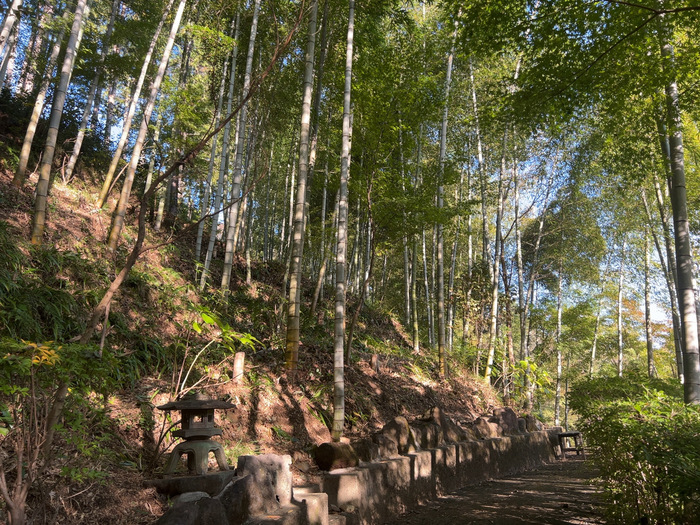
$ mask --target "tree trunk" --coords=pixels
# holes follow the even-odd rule
[[[477,142],[477,166],[480,182],[482,221],[482,235],[483,239],[482,252],[482,260],[486,263],[491,259],[490,254],[488,225],[486,205],[487,190],[486,171],[484,163],[480,130],[478,109],[472,62],[470,58],[469,63],[469,70],[471,89],[472,108],[475,120],[475,130]]]
[[[207,279],[213,255],[219,221],[222,213],[221,209],[224,202],[225,182],[228,173],[229,159],[229,142],[230,138],[231,120],[225,124],[222,142],[222,151],[220,159],[219,173],[216,194],[214,200],[214,215],[212,218],[212,224],[202,272],[199,285],[200,290],[204,289]],[[231,113],[233,105],[237,58],[238,52],[238,44],[240,24],[240,11],[238,10],[235,17],[234,46],[231,55],[231,61],[229,79],[229,86],[227,98],[227,114]],[[238,132],[238,118],[236,123],[237,127],[234,136],[234,143],[237,149]]]
[[[437,297],[438,319],[438,373],[440,378],[445,378],[447,374],[447,362],[445,336],[446,338],[445,305],[444,253],[444,234],[442,221],[438,221],[437,226]],[[457,34],[457,21],[455,24],[451,48],[448,58],[444,92],[445,96],[440,137],[439,167],[437,197],[437,203],[438,213],[444,206],[444,179],[449,101],[450,90],[455,43]]]
[[[299,156],[299,174],[297,182],[296,197],[294,216],[292,249],[286,339],[285,368],[290,371],[296,371],[298,364],[298,355],[300,332],[300,315],[302,264],[305,223],[305,215],[308,171],[309,167],[309,146],[312,90],[313,92],[315,41],[318,1],[313,0],[309,20],[302,102]]]
[[[360,297],[358,305],[353,315],[350,326],[348,330],[346,350],[345,360],[347,364],[350,364],[350,359],[352,352],[352,348],[353,336],[359,315],[366,299],[373,270],[375,257],[374,234],[374,225],[372,215],[372,202],[371,197],[372,185],[370,181],[367,193],[368,205],[368,247],[370,254],[369,260],[366,269],[365,276],[360,293]]]
[[[88,14],[88,0],[78,0],[75,12],[74,19],[62,66],[60,79],[55,91],[49,123],[49,129],[43,153],[39,180],[37,185],[31,242],[36,245],[41,245],[46,219],[46,212],[48,201],[48,192],[50,184],[51,172],[61,118],[64,106],[67,91],[75,60],[82,35],[82,18]]]
[[[149,45],[141,70],[140,75],[135,86],[129,103],[117,148],[113,156],[100,192],[97,203],[97,208],[102,208],[105,203],[112,185],[112,181],[115,174],[130,132],[132,121],[140,98],[140,94],[151,62],[152,56],[158,41],[159,36],[172,7],[174,0],[169,0]],[[105,131],[106,137],[109,141],[111,122],[111,118],[106,120],[108,126]]]
[[[418,354],[420,351],[420,340],[418,315],[417,278],[417,271],[418,261],[417,257],[418,251],[418,242],[414,233],[413,240],[411,272],[411,278],[412,328],[412,350],[414,354]]]
[[[187,0],[180,0],[179,4],[156,75],[151,86],[149,97],[146,104],[141,124],[127,170],[120,197],[115,213],[112,227],[108,241],[108,249],[113,252],[116,250],[123,226],[127,207],[135,175],[144,145],[151,116],[156,100],[167,66]]]
[[[626,244],[626,239],[623,238],[621,249],[620,264],[618,286],[617,309],[618,355],[617,369],[618,377],[622,377],[623,373],[623,339],[622,306],[624,277],[624,263]]]
[[[213,138],[207,175],[207,179],[205,183],[204,194],[200,205],[202,215],[207,215],[210,208],[211,191],[218,139],[218,135]],[[223,106],[226,78],[228,70],[228,58],[225,62],[218,95],[218,100],[214,118],[215,123],[215,127],[218,127]],[[198,265],[201,257],[201,248],[205,224],[202,220],[198,227],[195,245],[195,261]],[[212,223],[212,228],[216,229],[216,223]]]
[[[562,361],[561,336],[562,330],[562,305],[563,263],[560,259],[557,280],[557,323],[555,340],[557,360],[556,371],[555,397],[554,420],[554,425],[559,427],[561,419],[560,417],[561,407],[561,395],[562,369],[563,364]]]
[[[0,30],[0,48],[1,50],[5,43],[7,41],[17,19],[18,19],[20,10],[22,5],[22,0],[13,0],[7,12],[1,29]]]
[[[487,356],[487,361],[484,378],[487,382],[490,382],[494,363],[498,326],[499,280],[499,269],[500,251],[502,232],[501,232],[504,202],[506,194],[504,182],[506,142],[508,133],[504,131],[501,161],[501,169],[499,170],[498,191],[498,204],[496,214],[496,225],[494,248],[494,258],[492,264],[490,264],[491,288],[491,304],[489,338]]]
[[[65,32],[66,26],[62,24],[61,29],[52,47],[51,53],[43,75],[39,90],[34,104],[20,154],[18,167],[15,173],[12,183],[15,187],[20,187],[25,183],[27,169],[33,141],[40,118],[43,111],[47,92],[52,79],[54,78],[54,69],[59,55]],[[70,12],[66,10],[63,16],[63,22],[67,22],[70,16]]]
[[[8,68],[12,57],[16,51],[16,47],[18,32],[18,25],[16,25],[11,32],[6,42],[5,51],[2,61],[0,64],[0,92],[4,87]]]
[[[662,200],[657,202],[659,206],[660,217],[664,234],[666,252],[665,256],[653,225],[653,221],[650,207],[648,203],[645,190],[642,188],[642,198],[645,208],[648,226],[653,239],[664,277],[669,295],[669,300],[671,309],[673,332],[677,374],[682,385],[683,381],[683,361],[682,338],[682,330],[679,316],[676,291],[676,283],[675,274],[672,270],[675,266],[675,260],[670,232],[665,217],[664,209]],[[662,199],[659,188],[657,196]],[[658,189],[658,181],[655,176],[655,182]]]
[[[610,265],[610,253],[609,253],[604,272],[601,281],[596,315],[596,319],[591,350],[591,356],[589,368],[589,378],[593,378],[597,347],[602,310],[602,304],[605,287],[605,283]]]
[[[672,180],[672,207],[673,211],[678,282],[678,295],[684,341],[684,401],[689,404],[700,404],[700,357],[698,345],[698,327],[693,280],[692,258],[690,248],[690,232],[687,205],[682,127],[678,88],[674,77],[673,48],[669,42],[668,31],[665,27],[662,14],[660,18],[662,31],[661,52],[669,80],[665,86]]]
[[[653,338],[651,320],[650,278],[651,252],[649,244],[650,226],[645,227],[645,255],[644,278],[645,319],[645,329],[647,353],[647,367],[648,377],[652,378],[656,376],[654,361],[653,344]]]
[[[106,32],[102,40],[102,48],[95,76],[91,82],[81,121],[81,125],[77,135],[71,155],[65,169],[64,182],[70,181],[81,150],[83,141],[87,128],[93,103],[96,95],[107,54],[116,16],[121,0],[113,0],[110,16]]]
[[[251,79],[260,4],[260,0],[255,0],[249,42],[244,79],[243,92],[244,101],[239,113],[239,138],[236,151],[231,189],[231,202],[228,214],[228,225],[226,237],[226,244],[224,258],[224,265],[221,286],[222,291],[227,295],[229,290],[233,263],[233,256],[235,251],[234,240],[240,205],[240,196],[242,177],[242,170],[246,131],[247,111],[248,106],[245,100],[251,87]]]
[[[349,0],[349,13],[346,54],[344,92],[341,163],[336,264],[336,295],[334,333],[334,409],[332,427],[332,440],[338,443],[343,435],[345,414],[344,350],[345,342],[346,277],[347,224],[348,216],[348,189],[351,137],[352,130],[351,123],[351,88],[354,38],[354,0]]]

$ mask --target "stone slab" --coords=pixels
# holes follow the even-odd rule
[[[214,496],[222,491],[225,486],[236,477],[236,472],[232,470],[211,473],[199,476],[187,476],[148,480],[144,481],[144,486],[148,488],[155,487],[158,493],[174,496],[189,492],[205,492],[211,496]]]

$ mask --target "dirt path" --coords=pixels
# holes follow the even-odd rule
[[[535,471],[497,480],[493,480],[465,487],[425,505],[421,506],[393,521],[388,525],[439,525],[532,524],[565,525],[600,524],[605,523],[596,490],[588,481],[596,475],[589,462],[570,457],[567,461],[548,464]]]

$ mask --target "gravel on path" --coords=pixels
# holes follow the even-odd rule
[[[388,523],[387,525],[473,525],[498,524],[579,525],[604,523],[601,496],[591,482],[596,474],[589,461],[585,461],[578,457],[570,457],[565,461],[554,462],[535,470],[504,478],[486,481],[476,485],[469,485],[429,503],[416,508]]]

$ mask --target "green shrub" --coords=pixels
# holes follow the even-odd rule
[[[662,380],[649,380],[642,377],[619,378],[615,377],[581,381],[574,386],[570,394],[570,407],[580,415],[579,429],[585,433],[588,444],[595,449],[594,460],[597,464],[603,489],[610,502],[609,511],[613,523],[635,523],[644,522],[666,524],[698,523],[696,514],[700,498],[700,408],[683,404],[680,385]]]

